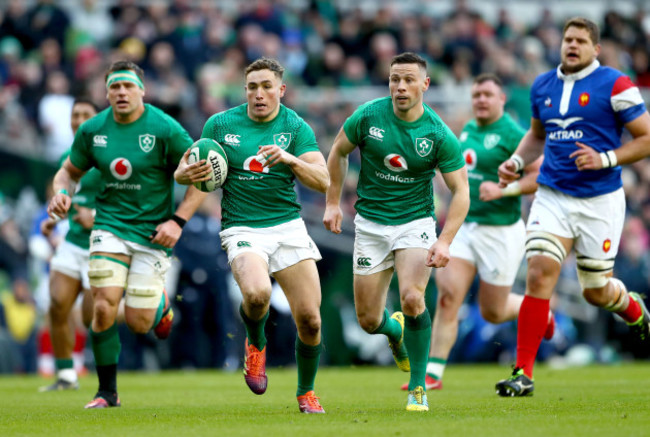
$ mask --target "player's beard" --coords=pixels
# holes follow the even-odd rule
[[[586,61],[579,64],[567,65],[564,60],[561,63],[561,71],[565,74],[573,74],[578,72],[584,69],[590,65],[593,61],[593,59]]]

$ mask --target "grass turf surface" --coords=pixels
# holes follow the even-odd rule
[[[57,436],[213,436],[405,436],[419,434],[441,436],[585,436],[650,435],[650,362],[612,366],[594,366],[556,371],[540,365],[536,371],[534,396],[525,398],[499,398],[494,392],[494,384],[509,374],[508,368],[491,365],[479,366],[450,366],[445,373],[444,390],[428,392],[430,411],[426,413],[405,412],[406,394],[398,388],[409,376],[393,367],[322,368],[318,375],[316,390],[327,415],[304,415],[299,413],[295,397],[296,369],[270,369],[268,392],[262,396],[253,395],[246,386],[241,373],[224,373],[219,371],[144,373],[120,373],[117,378],[123,407],[104,410],[84,410],[83,406],[95,394],[96,380],[93,374],[81,380],[81,389],[77,391],[38,393],[36,388],[50,382],[38,377],[0,376],[0,435],[7,437],[21,435]]]

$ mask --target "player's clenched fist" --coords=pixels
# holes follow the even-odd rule
[[[519,171],[523,167],[511,158],[501,164],[498,169],[499,182],[499,186],[502,188],[515,181],[520,177]]]
[[[339,206],[327,206],[324,214],[323,223],[326,229],[332,232],[337,234],[341,233],[342,211]]]
[[[47,211],[48,215],[53,218],[58,220],[66,216],[69,209],[71,205],[71,199],[68,194],[63,192],[59,192],[52,197],[48,206]]]
[[[441,268],[446,266],[450,260],[449,245],[445,243],[438,239],[431,247],[428,252],[427,256],[427,260],[425,264],[429,267],[437,268]]]

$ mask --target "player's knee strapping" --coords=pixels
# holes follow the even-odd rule
[[[90,285],[98,288],[109,287],[118,287],[123,288],[126,283],[128,272],[128,265],[116,259],[102,256],[91,256],[89,262],[89,269],[88,274]]]
[[[131,273],[128,278],[128,282],[126,292],[127,298],[126,305],[132,308],[158,308],[163,290],[164,286],[164,281],[162,276],[157,274],[152,274],[148,275]]]
[[[582,288],[583,289],[601,288],[608,284],[614,265],[614,259],[601,260],[578,256],[577,259],[577,275]]]
[[[528,234],[527,236],[525,250],[526,248],[526,258],[530,258],[539,255],[548,257],[562,264],[567,254],[563,245],[557,237],[549,233],[541,231],[536,231]]]

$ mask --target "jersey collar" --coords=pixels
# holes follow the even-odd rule
[[[561,65],[557,67],[557,75],[560,80],[567,81],[575,81],[580,80],[584,78],[590,74],[601,65],[598,60],[594,60],[591,64],[578,72],[566,75],[567,74],[562,73],[561,69]]]

